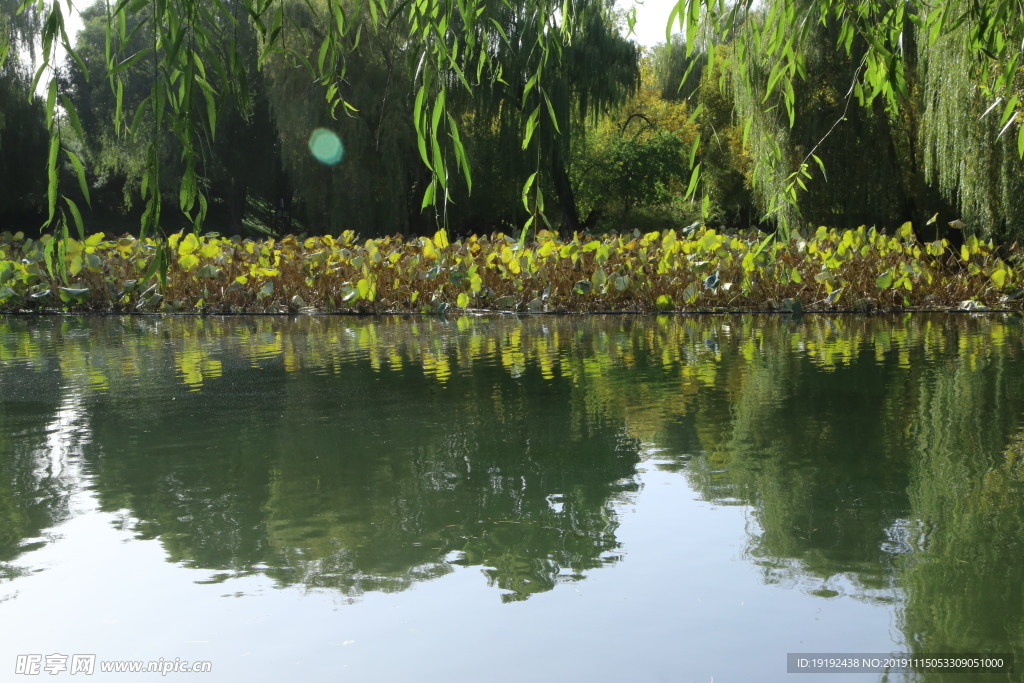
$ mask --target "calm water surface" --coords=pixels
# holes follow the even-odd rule
[[[71,673],[16,676],[18,654],[96,654],[95,680],[151,680],[158,675],[102,674],[100,661],[211,661],[207,681],[881,681],[1021,680],[1021,674],[787,675],[788,652],[1014,652],[1024,666],[1024,341],[1019,317],[919,316],[909,317],[683,317],[401,318],[0,318],[0,680],[57,680]]]

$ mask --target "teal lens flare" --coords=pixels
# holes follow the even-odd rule
[[[336,165],[341,161],[344,155],[344,147],[338,135],[332,131],[323,128],[319,128],[314,130],[310,137],[309,144],[309,148],[314,157],[319,161],[327,165]]]

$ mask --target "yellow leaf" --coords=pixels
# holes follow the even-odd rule
[[[442,229],[436,232],[433,238],[433,241],[437,248],[444,248],[449,246],[449,242],[446,230]]]
[[[190,253],[180,256],[178,263],[180,267],[187,272],[195,268],[199,262],[199,258],[195,255]]]
[[[190,233],[181,241],[178,247],[178,253],[183,256],[190,254],[196,250],[199,246],[197,238],[194,234]]]

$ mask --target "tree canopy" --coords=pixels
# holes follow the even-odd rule
[[[301,184],[304,202],[321,230],[335,229],[342,217],[388,230],[421,230],[430,220],[454,225],[490,214],[494,222],[527,226],[553,220],[573,231],[589,224],[579,214],[609,181],[574,170],[580,140],[623,109],[640,86],[640,50],[627,37],[630,19],[607,0],[307,0],[121,0],[99,3],[85,11],[86,28],[77,42],[67,32],[60,2],[5,3],[0,54],[7,74],[19,69],[25,92],[39,91],[49,131],[43,211],[46,225],[60,232],[81,224],[80,203],[91,204],[98,178],[121,172],[129,195],[142,197],[141,232],[153,231],[177,214],[200,230],[214,205],[237,231],[247,204],[282,209],[291,184]],[[924,225],[927,213],[951,207],[986,234],[1009,235],[1021,230],[1021,187],[1024,8],[1019,0],[772,0],[681,0],[672,13],[666,36],[678,28],[681,36],[654,58],[665,101],[684,99],[701,134],[688,150],[649,128],[613,154],[620,169],[615,191],[623,207],[687,196],[707,219],[783,225],[877,223],[909,219]],[[323,168],[303,153],[305,139],[316,126],[338,128],[360,167]],[[43,56],[29,79],[22,55],[32,42]],[[57,62],[59,45],[70,55],[65,69]]]

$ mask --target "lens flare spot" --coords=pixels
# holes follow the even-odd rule
[[[322,128],[317,128],[311,135],[309,141],[309,148],[314,157],[319,161],[327,165],[336,165],[341,161],[344,155],[344,147],[338,135],[332,131]]]

